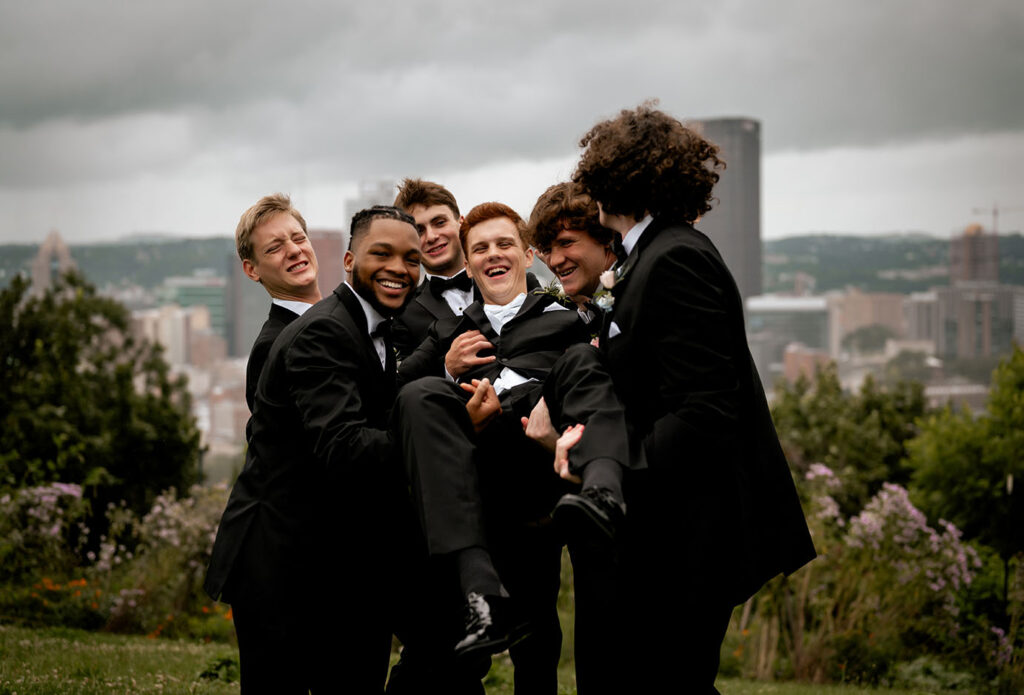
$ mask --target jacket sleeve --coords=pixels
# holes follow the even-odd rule
[[[657,438],[668,432],[678,432],[680,427],[697,437],[731,436],[738,421],[741,402],[739,370],[747,365],[738,364],[736,325],[742,326],[742,308],[732,280],[723,264],[709,251],[678,245],[656,260],[645,288],[644,302],[649,322],[641,334],[650,341],[651,374],[658,374],[656,397],[660,399],[663,416],[654,422],[650,436]]]
[[[285,369],[290,391],[298,409],[307,439],[311,442],[316,459],[330,468],[372,466],[386,459],[391,453],[392,441],[387,431],[371,427],[366,419],[359,389],[360,378],[370,366],[366,362],[366,352],[361,345],[361,337],[352,333],[335,317],[326,316],[308,324],[295,336],[285,355]]]
[[[447,348],[438,336],[438,321],[434,321],[431,325],[425,338],[411,355],[402,360],[398,369],[398,387],[415,380],[427,376],[444,376],[444,359],[447,352]]]

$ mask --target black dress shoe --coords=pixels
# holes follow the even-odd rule
[[[467,597],[465,636],[455,647],[456,656],[460,659],[482,654],[493,654],[501,652],[526,637],[530,632],[528,624],[524,621],[516,621],[511,599],[506,597],[482,595],[471,591]]]
[[[570,493],[563,495],[556,505],[552,515],[555,523],[562,529],[562,533],[567,541],[578,541],[604,544],[612,542],[623,524],[626,512],[626,504],[606,488],[600,487],[584,488],[579,494]]]

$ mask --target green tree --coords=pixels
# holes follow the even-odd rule
[[[993,372],[991,392],[985,410],[976,417],[968,410],[955,413],[948,407],[924,420],[919,436],[908,444],[909,464],[912,469],[913,493],[917,503],[932,519],[943,518],[956,524],[966,536],[992,547],[1004,562],[1004,601],[1007,597],[1011,558],[1024,552],[1024,509],[1020,487],[1024,477],[1024,352],[1016,345],[1013,351]]]
[[[880,352],[884,349],[886,341],[896,336],[893,330],[887,326],[880,324],[871,324],[852,331],[842,338],[841,345],[844,349],[860,353],[873,353]]]
[[[821,463],[833,470],[842,482],[842,491],[835,496],[843,514],[849,516],[860,510],[886,481],[905,485],[909,476],[902,462],[906,454],[905,443],[917,434],[915,421],[927,411],[922,385],[914,382],[899,382],[884,389],[869,376],[858,393],[843,392],[834,363],[817,370],[814,381],[802,378],[793,384],[779,383],[771,413],[787,456],[800,479],[812,463]]]
[[[190,401],[183,378],[172,379],[159,347],[134,338],[129,331],[129,314],[121,304],[103,297],[79,275],[71,273],[39,297],[28,295],[29,281],[17,276],[0,294],[0,321],[5,327],[0,340],[0,488],[15,488],[55,481],[82,484],[92,505],[94,522],[102,519],[106,504],[124,499],[139,514],[146,512],[157,494],[167,488],[187,489],[198,478],[199,433],[190,411]]]

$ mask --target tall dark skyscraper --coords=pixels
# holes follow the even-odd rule
[[[762,293],[762,253],[760,207],[761,131],[759,121],[748,118],[720,118],[692,122],[694,126],[707,138],[720,147],[720,159],[725,160],[727,166],[714,190],[715,202],[713,209],[695,224],[696,228],[708,235],[719,250],[733,275],[744,300]]]

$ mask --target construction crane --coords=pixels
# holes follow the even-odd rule
[[[1006,207],[1000,208],[998,203],[993,203],[992,208],[972,208],[972,214],[990,213],[992,217],[992,234],[998,234],[998,221],[1000,213],[1024,211],[1024,207]]]

